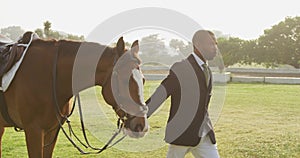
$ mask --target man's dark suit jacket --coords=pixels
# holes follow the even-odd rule
[[[207,87],[204,74],[201,68],[200,68],[193,55],[189,55],[186,59],[176,63],[172,66],[167,77],[162,81],[160,86],[156,90],[153,94],[146,102],[149,107],[149,111],[148,116],[149,116],[171,95],[171,104],[167,127],[166,126],[165,141],[170,144],[186,146],[194,146],[198,145],[201,139],[201,135],[199,135],[199,131],[202,124],[207,114],[209,101],[211,96],[212,84],[211,79]],[[212,128],[208,133],[208,135],[212,143],[215,144],[216,142],[215,135]],[[210,121],[208,118],[206,121]]]

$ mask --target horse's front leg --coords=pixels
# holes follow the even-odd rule
[[[4,133],[4,127],[0,127],[0,158],[2,157],[2,137]]]
[[[42,129],[33,126],[33,127],[23,129],[25,130],[26,141],[28,153],[29,158],[43,158],[43,154],[44,138],[44,131]]]
[[[49,131],[50,132],[45,133],[44,140],[44,150],[43,152],[44,158],[51,158],[53,153],[54,148],[56,143],[59,131],[60,128],[58,127],[54,129]]]

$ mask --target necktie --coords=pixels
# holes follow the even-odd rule
[[[206,85],[208,86],[209,85],[210,77],[210,71],[207,64],[203,63],[205,64],[202,64],[204,74],[206,81]]]

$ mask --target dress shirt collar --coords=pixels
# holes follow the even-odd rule
[[[193,52],[192,54],[199,66],[202,70],[203,70],[203,69],[202,65],[205,64],[206,64],[200,57]]]

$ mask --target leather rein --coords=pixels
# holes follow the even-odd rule
[[[101,148],[93,147],[90,143],[86,134],[85,129],[84,121],[82,111],[80,98],[79,93],[75,95],[74,94],[74,99],[72,107],[70,114],[66,115],[63,115],[60,110],[57,98],[56,82],[57,74],[57,66],[59,50],[59,46],[57,46],[57,51],[54,58],[53,65],[53,84],[52,82],[53,90],[53,97],[54,105],[56,109],[56,117],[59,124],[59,127],[56,135],[58,135],[59,131],[59,129],[61,129],[66,137],[75,148],[82,154],[98,154],[107,149],[112,147],[124,139],[127,135],[125,135],[120,138],[113,143],[112,143],[115,138],[120,134],[122,129],[124,125],[124,118],[119,117],[117,123],[117,130],[112,136],[106,144]],[[78,106],[82,133],[84,137],[85,143],[79,139],[79,138],[74,132],[71,125],[71,121],[69,119],[73,112],[76,104],[76,101]],[[82,149],[75,142],[71,137],[73,135],[78,142],[83,146],[86,148],[89,148],[95,151],[91,152],[87,152]],[[69,131],[69,136],[67,132],[63,127],[63,124],[65,120],[66,121],[68,125]],[[116,62],[119,56],[115,54],[113,66]],[[48,144],[44,146],[49,146],[55,142],[55,138],[53,141]],[[106,84],[107,81],[109,77],[109,75],[108,74],[104,83]]]

